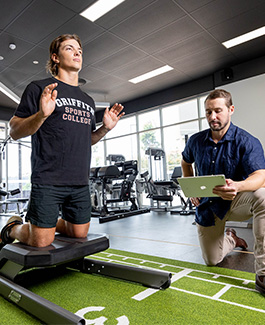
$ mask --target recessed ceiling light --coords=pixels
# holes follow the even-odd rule
[[[10,42],[9,47],[11,50],[15,50],[16,49],[16,45],[13,43],[11,43]]]
[[[120,4],[121,3],[125,1],[126,0],[98,0],[98,1],[80,13],[80,15],[93,22],[95,21]]]
[[[232,47],[243,43],[261,36],[265,35],[265,26],[260,28],[242,35],[222,43],[226,48],[230,48]]]
[[[136,84],[143,81],[154,77],[167,72],[173,70],[173,68],[167,65],[166,65],[162,67],[149,72],[134,78],[129,80],[129,82]]]
[[[4,57],[2,56],[0,56],[0,60],[4,60]]]
[[[34,59],[33,64],[37,65],[38,63],[39,65],[39,61],[35,60]]]

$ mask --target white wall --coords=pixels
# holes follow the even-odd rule
[[[232,117],[232,122],[236,125],[246,130],[252,134],[260,140],[265,151],[265,74],[250,78],[221,87],[217,88],[223,88],[228,91],[232,94],[233,102],[235,107],[235,111]]]

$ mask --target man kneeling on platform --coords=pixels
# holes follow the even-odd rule
[[[184,177],[193,176],[193,168],[191,164],[195,163],[199,176],[224,174],[226,178],[226,185],[215,187],[213,193],[219,197],[201,198],[191,198],[192,203],[196,206],[196,220],[199,239],[203,257],[207,265],[215,265],[221,262],[225,256],[236,247],[247,249],[247,244],[244,239],[238,237],[235,230],[230,228],[225,230],[225,221],[242,221],[253,217],[253,232],[255,239],[254,251],[256,276],[256,289],[265,295],[265,187],[265,164],[264,153],[260,141],[242,129],[232,124],[231,119],[234,109],[230,92],[221,89],[217,89],[210,93],[205,101],[205,108],[206,116],[210,129],[205,130],[191,136],[182,154],[182,171]]]
[[[65,34],[56,38],[50,45],[50,56],[47,66],[52,76],[44,80],[34,81],[29,84],[24,92],[20,103],[14,115],[10,121],[10,135],[15,140],[32,135],[32,154],[31,158],[32,170],[31,180],[32,186],[29,207],[26,217],[27,223],[23,224],[22,219],[18,216],[11,217],[0,233],[0,241],[3,245],[12,242],[16,239],[30,246],[43,247],[50,245],[54,241],[55,232],[72,237],[86,237],[90,226],[91,206],[88,181],[91,152],[91,145],[95,144],[113,128],[124,114],[122,105],[116,103],[111,109],[107,108],[104,113],[102,126],[96,130],[95,123],[95,101],[78,87],[78,75],[82,65],[82,46],[79,37],[75,35]],[[58,219],[60,208],[62,212],[62,218]]]

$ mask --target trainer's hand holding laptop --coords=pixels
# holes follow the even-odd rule
[[[226,180],[224,175],[210,175],[206,176],[179,177],[177,180],[185,196],[190,198],[191,202],[197,207],[200,203],[200,198],[205,197],[214,197],[219,196],[226,200],[232,200],[235,196],[237,192],[236,187],[236,183],[231,180],[230,179]]]
[[[233,200],[237,194],[237,187],[236,185],[237,183],[230,179],[226,179],[226,184],[222,186],[215,186],[213,189],[213,193],[221,197],[222,199],[227,200]]]

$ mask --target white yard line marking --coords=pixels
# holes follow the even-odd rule
[[[149,288],[136,295],[131,298],[134,299],[138,301],[140,301],[159,291],[159,289],[155,289]],[[183,277],[188,276],[186,275],[193,271],[192,270],[186,269],[178,273],[173,275],[173,277],[171,279],[171,283],[172,283],[178,280]]]
[[[200,273],[203,273],[208,274],[213,276],[213,278],[223,277],[225,278],[238,280],[242,281],[242,284],[255,283],[255,281],[226,275],[222,274],[218,274],[206,271],[192,269],[192,271]],[[131,260],[139,261],[143,261],[149,263],[157,264],[160,268],[161,266],[166,267],[170,267],[180,269],[187,269],[184,267],[175,265],[167,264],[159,262],[147,260],[139,259],[141,258],[130,257]],[[124,255],[120,255],[112,253],[111,254],[106,252],[100,252],[103,253],[109,257],[116,257],[114,256],[121,257],[125,257]],[[108,258],[106,257],[96,256],[97,258],[105,260]],[[115,262],[120,262],[120,260],[109,259],[110,262],[114,261]],[[131,263],[125,263],[131,265],[137,266],[141,267],[137,264]]]
[[[147,289],[136,295],[131,298],[138,301],[141,301],[146,298],[150,296],[160,290],[158,289],[154,289],[151,288]]]
[[[194,270],[190,269],[184,269],[184,270],[177,273],[173,275],[171,279],[171,283],[172,283],[186,276]]]
[[[218,299],[232,287],[231,285],[226,285],[226,286],[222,288],[219,292],[215,294],[212,298],[217,300]]]
[[[201,278],[193,276],[187,275],[187,277],[201,281],[205,281],[206,282],[218,284],[223,285],[229,285],[230,287],[237,288],[245,290],[257,292],[255,291],[257,290],[253,289],[244,287],[236,285],[228,284],[221,282],[215,281],[208,279]]]
[[[171,289],[182,292],[193,295],[201,297],[212,300],[225,303],[232,305],[238,306],[243,308],[259,312],[264,313],[265,313],[265,311],[264,309],[260,309],[249,306],[244,305],[233,302],[220,299],[216,299],[213,297],[208,296],[193,292],[192,292],[178,288],[172,287],[169,288]]]
[[[171,281],[173,283],[184,277],[187,277],[208,282],[216,283],[225,286],[213,296],[209,296],[186,290],[170,286],[169,289],[171,289],[193,295],[212,300],[236,306],[255,311],[265,313],[265,309],[261,309],[225,300],[219,298],[232,288],[237,288],[255,292],[257,290],[249,288],[243,286],[251,283],[255,283],[255,281],[236,277],[230,276],[223,274],[218,274],[206,271],[187,268],[180,266],[162,263],[150,260],[144,260],[139,258],[131,257],[126,257],[131,260],[140,263],[141,265],[133,263],[126,262],[125,264],[134,266],[142,268],[152,268],[149,266],[143,266],[144,263],[148,263],[155,264],[159,267],[163,267],[164,268],[168,267],[172,268],[176,268],[176,270],[183,269],[176,273],[172,271],[173,275]],[[212,275],[213,279],[217,279],[221,277],[228,279],[232,279],[242,281],[242,286],[240,286],[229,284],[220,281],[215,281],[189,275],[192,272],[202,273],[205,274]],[[160,290],[149,288],[131,298],[140,301],[159,291]],[[97,256],[97,258],[111,262],[121,262],[119,259],[126,256],[117,254],[112,254],[103,252],[108,257]],[[116,257],[120,258],[115,260],[115,256]]]

